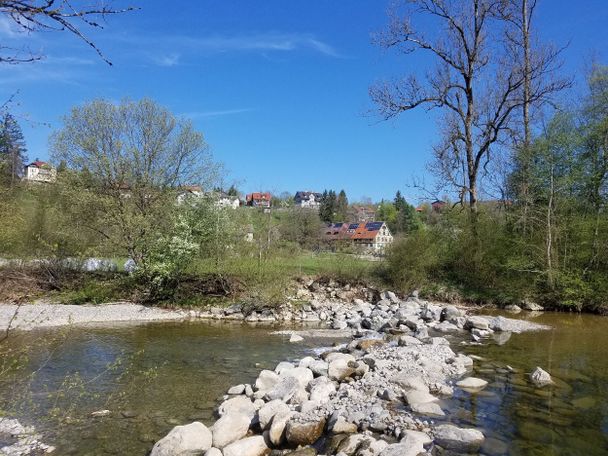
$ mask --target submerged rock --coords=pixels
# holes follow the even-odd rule
[[[292,343],[296,343],[301,342],[305,339],[304,338],[296,334],[292,334],[290,337],[289,342]]]
[[[471,390],[478,390],[482,389],[487,386],[488,382],[482,379],[477,378],[473,377],[468,377],[464,379],[457,382],[456,385],[461,388]]]
[[[535,386],[539,387],[543,387],[554,383],[549,373],[537,366],[534,371],[530,375],[530,379]]]
[[[479,430],[471,429],[459,428],[453,425],[446,424],[438,426],[434,429],[434,439],[437,444],[445,449],[452,450],[459,452],[473,452],[478,450],[485,438],[483,434]]]

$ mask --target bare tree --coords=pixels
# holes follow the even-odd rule
[[[12,21],[18,29],[25,32],[48,31],[67,31],[74,35],[94,49],[97,54],[107,63],[112,64],[83,30],[83,28],[104,28],[101,22],[107,16],[135,10],[134,6],[115,9],[107,6],[105,1],[100,0],[80,6],[75,5],[79,1],[65,0],[0,0],[0,14]],[[26,48],[13,48],[5,46],[0,46],[0,63],[16,64],[40,60],[42,56],[34,53]]]
[[[517,171],[516,196],[522,208],[521,219],[523,231],[526,232],[529,205],[531,204],[529,188],[530,184],[530,169],[532,157],[531,150],[534,110],[540,111],[546,103],[551,103],[554,95],[558,92],[571,86],[571,79],[556,77],[557,71],[561,66],[560,56],[562,49],[557,49],[550,45],[543,44],[538,41],[534,33],[533,26],[538,0],[508,0],[503,10],[503,18],[507,24],[505,33],[506,43],[510,52],[521,67],[522,74],[524,79],[521,91],[521,109],[520,128],[515,128],[513,140],[515,148],[515,166]],[[537,93],[542,93],[542,97],[535,97]]]
[[[386,120],[404,112],[423,106],[429,109],[441,108],[443,115],[443,139],[435,149],[436,162],[435,169],[446,182],[457,189],[463,203],[467,200],[473,219],[478,211],[479,187],[480,179],[491,160],[491,154],[513,127],[512,122],[516,111],[522,108],[524,102],[521,94],[527,78],[533,81],[552,71],[553,59],[540,59],[528,75],[511,54],[512,48],[504,38],[507,26],[504,0],[411,0],[399,3],[392,11],[388,28],[376,37],[376,42],[385,49],[394,49],[407,55],[419,51],[429,53],[436,62],[435,68],[426,74],[422,83],[413,72],[405,79],[375,84],[370,90],[371,99],[378,105],[380,115]],[[530,93],[526,96],[526,103],[538,103],[562,87],[558,82],[550,81],[544,84],[531,85]],[[413,25],[413,19],[424,19],[428,28],[427,33]]]

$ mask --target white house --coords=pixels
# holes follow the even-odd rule
[[[386,249],[393,241],[393,236],[385,222],[379,220],[378,222],[335,223],[329,224],[324,230],[324,238],[331,243],[338,242],[351,245],[363,252],[371,253],[380,255],[384,254]]]
[[[294,205],[298,207],[305,208],[318,209],[321,203],[322,194],[320,193],[309,191],[299,191],[295,193],[294,201]]]
[[[56,169],[49,164],[45,162],[36,160],[25,167],[25,173],[24,180],[30,182],[38,182],[51,183],[56,180]]]
[[[216,207],[236,209],[240,206],[240,201],[238,197],[229,195],[224,193],[221,193],[217,195]]]

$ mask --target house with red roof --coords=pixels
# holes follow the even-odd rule
[[[272,195],[268,192],[254,192],[246,195],[246,206],[256,207],[269,208],[271,207],[271,201]]]
[[[386,223],[382,221],[377,222],[349,223],[340,222],[328,224],[324,229],[323,235],[324,239],[330,243],[341,243],[349,245],[363,252],[378,254],[383,254],[388,246],[393,242],[393,237]]]
[[[56,169],[46,162],[37,160],[25,166],[25,171],[23,179],[28,182],[34,182],[51,183],[56,180]]]

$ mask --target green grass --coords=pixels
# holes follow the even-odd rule
[[[223,261],[218,265],[210,259],[197,260],[188,271],[195,274],[211,274],[218,273],[243,279],[248,282],[257,280],[262,281],[286,278],[290,280],[305,276],[332,278],[336,280],[353,281],[367,281],[372,278],[380,267],[380,263],[355,257],[351,255],[331,254],[303,254],[290,256],[273,257],[259,261],[255,258],[235,258]]]
[[[285,302],[286,296],[292,293],[296,280],[303,277],[309,277],[317,279],[331,279],[351,283],[373,283],[378,280],[381,263],[358,258],[351,255],[326,253],[322,254],[302,253],[293,255],[275,256],[258,261],[258,259],[250,257],[233,258],[222,261],[219,265],[209,259],[199,259],[189,268],[188,273],[193,276],[221,275],[239,283],[240,293],[232,297],[244,302],[249,302],[255,305],[277,305]],[[209,298],[201,297],[200,304],[209,303]],[[190,304],[197,299],[186,299]]]
[[[212,305],[228,305],[234,302],[248,303],[255,306],[271,306],[281,304],[295,291],[296,280],[305,277],[324,280],[332,279],[344,283],[361,283],[374,285],[379,283],[382,262],[365,260],[348,254],[315,254],[302,252],[292,255],[277,255],[261,260],[250,257],[230,258],[222,260],[219,264],[210,259],[198,259],[185,272],[173,297],[158,303],[162,305],[188,307]],[[113,273],[78,273],[74,271],[63,271],[53,285],[46,283],[44,271],[33,269],[28,272],[39,286],[35,288],[17,287],[21,282],[4,282],[4,293],[7,300],[20,295],[48,297],[55,301],[69,304],[102,303],[120,300],[136,300],[145,299],[145,287],[122,271],[123,259],[115,258],[122,270]]]

